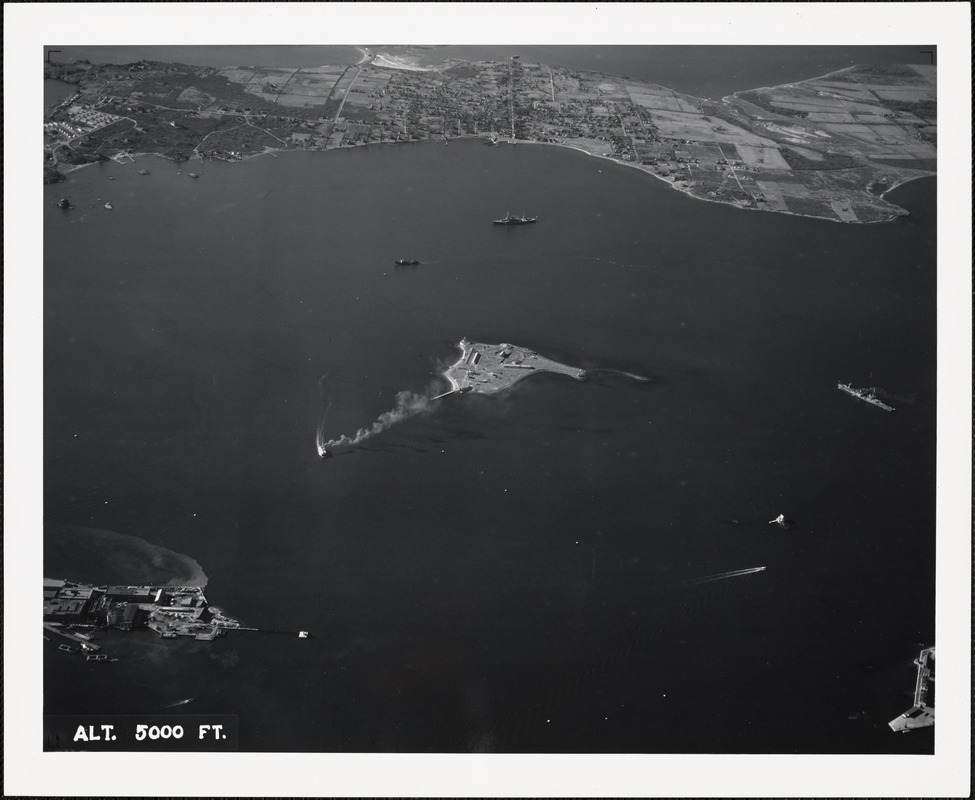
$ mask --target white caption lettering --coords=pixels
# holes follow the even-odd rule
[[[79,725],[74,737],[73,741],[83,741],[87,742],[96,741],[113,741],[117,738],[113,734],[114,725],[104,724],[99,726],[90,725],[87,729],[83,725]],[[94,732],[97,726],[101,730],[102,736]]]

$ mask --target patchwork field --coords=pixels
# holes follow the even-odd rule
[[[239,158],[274,149],[321,149],[455,136],[476,136],[565,145],[641,168],[688,194],[746,208],[818,216],[844,222],[885,220],[905,212],[883,199],[883,191],[910,179],[935,173],[937,158],[937,103],[935,67],[907,65],[861,65],[803,82],[738,92],[719,101],[689,96],[652,83],[512,59],[487,62],[449,60],[435,68],[422,68],[409,56],[375,55],[373,63],[300,68],[233,67],[217,69],[145,61],[130,65],[95,65],[81,72],[74,64],[46,66],[52,78],[70,74],[80,87],[73,118],[67,109],[56,109],[45,128],[45,175],[57,175],[89,161],[147,149],[176,158]],[[71,125],[79,110],[110,125],[81,132]]]

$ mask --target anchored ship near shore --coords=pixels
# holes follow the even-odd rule
[[[855,389],[850,384],[838,383],[837,388],[849,394],[870,404],[889,412],[895,411],[894,408],[886,404],[877,398],[872,389]]]

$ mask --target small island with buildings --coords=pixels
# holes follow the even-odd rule
[[[452,388],[432,399],[437,399],[456,393],[476,392],[483,394],[492,394],[507,388],[523,378],[538,372],[553,372],[568,375],[580,381],[585,377],[585,370],[568,366],[544,357],[526,348],[505,344],[487,344],[469,341],[465,338],[459,342],[461,357],[443,373]]]

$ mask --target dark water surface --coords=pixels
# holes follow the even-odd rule
[[[45,517],[53,523],[111,530],[192,556],[208,574],[207,597],[250,627],[311,630],[313,639],[239,632],[217,642],[161,642],[150,633],[110,639],[119,664],[91,665],[46,652],[45,713],[143,713],[195,696],[194,713],[238,713],[241,749],[301,751],[742,752],[931,752],[931,736],[893,737],[885,723],[910,706],[916,652],[934,636],[935,360],[935,181],[909,183],[894,194],[914,215],[890,224],[855,226],[736,209],[686,198],[644,174],[561,148],[454,142],[265,157],[239,164],[176,165],[152,158],[87,167],[45,193]],[[594,373],[583,384],[562,376],[534,375],[503,396],[454,396],[329,461],[317,458],[314,435],[327,407],[326,434],[352,433],[392,407],[397,392],[435,393],[460,337],[522,345]],[[898,413],[888,414],[836,391],[837,380],[877,388]],[[507,210],[540,215],[536,226],[508,229],[489,224]],[[693,579],[759,566],[762,572],[697,585]],[[767,523],[780,512],[796,522],[788,531]],[[395,269],[402,256],[421,259],[418,269]],[[76,208],[66,214],[53,206],[66,193]]]
[[[59,80],[49,79],[45,79],[43,88],[44,106],[45,110],[49,109],[59,103],[66,98],[72,95],[77,91],[77,87]]]
[[[856,64],[878,64],[901,63],[930,64],[933,47],[893,46],[696,45],[677,44],[673,45],[592,46],[588,45],[463,45],[457,46],[378,48],[390,52],[403,51],[420,57],[423,63],[435,64],[448,57],[470,60],[503,60],[516,54],[524,61],[596,71],[612,76],[623,76],[659,84],[689,94],[716,99],[736,91],[808,79]]]
[[[126,64],[144,59],[204,66],[217,66],[312,67],[320,65],[357,63],[363,55],[355,46],[343,45],[310,46],[226,45],[72,45],[53,46],[55,61],[86,60],[100,64]]]

